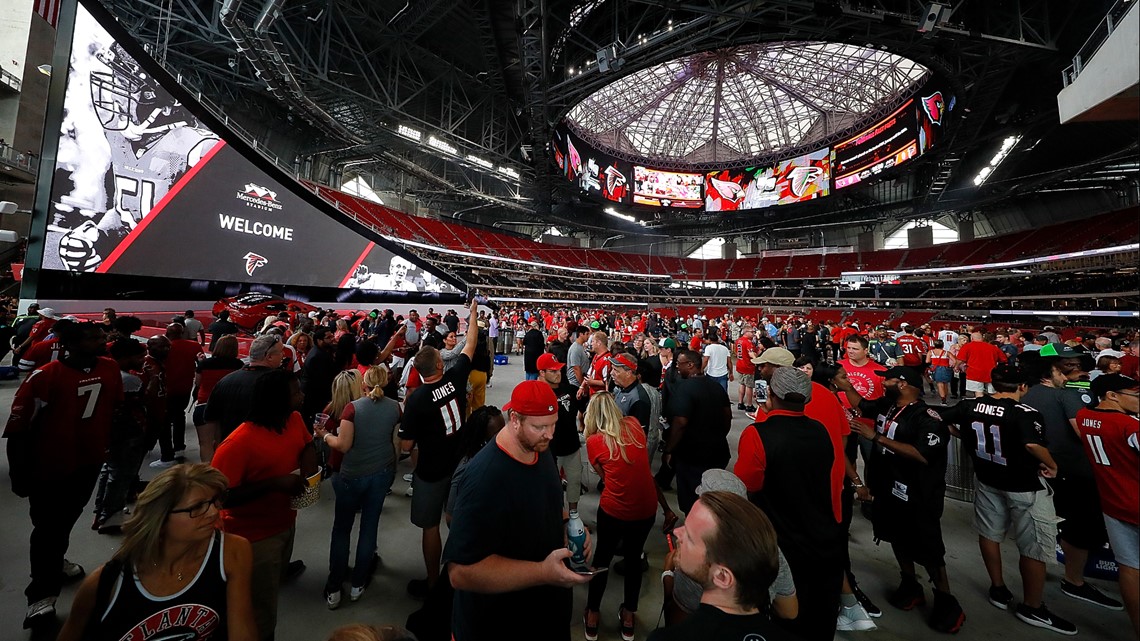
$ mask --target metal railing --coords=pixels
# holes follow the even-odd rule
[[[8,86],[17,92],[21,91],[22,83],[21,79],[6,70],[0,69],[0,83]]]
[[[0,163],[26,171],[34,176],[38,173],[38,166],[39,162],[38,155],[29,151],[21,152],[5,143],[0,143]]]
[[[1092,33],[1073,57],[1073,63],[1062,71],[1063,86],[1067,87],[1074,82],[1083,70],[1085,65],[1099,50],[1126,16],[1138,3],[1134,0],[1117,0],[1094,29]]]

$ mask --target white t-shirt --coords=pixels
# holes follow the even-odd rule
[[[937,337],[938,339],[943,341],[944,347],[948,349],[950,345],[956,343],[958,339],[958,333],[948,329],[944,329],[938,332]]]
[[[730,352],[726,346],[720,343],[710,343],[704,350],[704,356],[708,357],[708,363],[705,369],[705,374],[712,377],[728,376],[728,363]]]

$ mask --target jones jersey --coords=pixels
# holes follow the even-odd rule
[[[939,413],[948,425],[957,425],[964,449],[974,458],[974,470],[979,481],[999,490],[1011,492],[1029,492],[1043,489],[1039,476],[1039,461],[1027,451],[1026,444],[1047,445],[1044,434],[1043,418],[1037,410],[1012,399],[985,397],[965,400]]]
[[[1077,425],[1086,454],[1092,462],[1104,514],[1133,525],[1140,525],[1140,419],[1121,412],[1082,408],[1077,414]]]

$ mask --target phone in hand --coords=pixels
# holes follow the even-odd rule
[[[586,566],[577,566],[571,563],[568,558],[563,560],[566,567],[577,574],[584,576],[593,576],[608,571],[609,567],[599,568],[594,568]]]

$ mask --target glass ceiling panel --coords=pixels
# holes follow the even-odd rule
[[[815,42],[770,42],[696,53],[630,74],[600,89],[570,110],[566,118],[578,133],[603,149],[651,161],[684,163],[698,160],[691,155],[702,149],[700,162],[710,161],[706,149],[713,149],[713,162],[732,162],[807,146],[838,132],[829,129],[831,122],[870,124],[869,120],[912,94],[931,73],[924,65],[882,50],[841,43]],[[604,141],[622,141],[633,148],[615,149]]]

